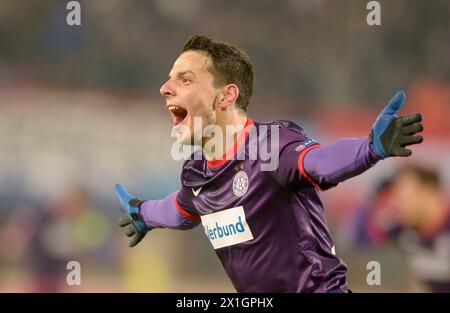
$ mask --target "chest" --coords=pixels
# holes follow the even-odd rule
[[[256,201],[269,193],[271,188],[277,188],[276,183],[269,172],[263,172],[259,171],[257,162],[236,162],[224,169],[220,170],[196,179],[196,183],[189,187],[191,194],[192,204],[200,215],[206,215],[226,210],[232,208],[242,206],[246,212],[254,205]]]

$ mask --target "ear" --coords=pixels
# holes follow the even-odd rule
[[[221,109],[226,110],[229,108],[232,108],[235,104],[239,96],[239,89],[237,85],[235,84],[228,84],[222,88],[222,94],[219,101],[218,100],[218,105]]]

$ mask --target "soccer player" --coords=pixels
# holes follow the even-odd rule
[[[120,183],[115,186],[124,214],[119,221],[120,226],[125,228],[131,247],[139,243],[147,232],[155,228],[190,229],[202,223],[206,234],[232,282],[238,292],[347,292],[346,265],[335,253],[333,241],[329,232],[318,190],[325,190],[365,171],[384,158],[397,156],[406,157],[413,153],[406,146],[422,142],[423,137],[415,134],[423,129],[420,114],[398,117],[397,113],[405,102],[405,95],[403,91],[397,93],[375,121],[369,135],[360,138],[344,139],[323,146],[308,136],[302,128],[290,121],[280,120],[263,124],[253,120],[246,114],[253,89],[253,65],[248,56],[238,47],[203,36],[194,36],[185,43],[182,53],[175,62],[166,81],[160,89],[172,118],[178,142],[184,144],[197,144],[201,147],[184,162],[181,176],[182,188],[168,195],[163,199],[143,201],[129,194]],[[254,147],[268,146],[277,166],[267,167],[267,158],[252,157]],[[205,135],[208,127],[216,127],[220,144],[211,145],[212,136]],[[235,134],[225,131],[230,126],[235,127]]]

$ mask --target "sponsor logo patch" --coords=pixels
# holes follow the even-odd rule
[[[237,244],[251,240],[254,238],[247,222],[242,205],[238,207],[232,208],[206,215],[201,216],[202,222],[206,235],[215,249],[217,249]]]

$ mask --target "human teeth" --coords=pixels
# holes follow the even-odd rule
[[[174,105],[169,105],[168,108],[170,111],[177,111],[184,110],[184,109],[178,106]]]

